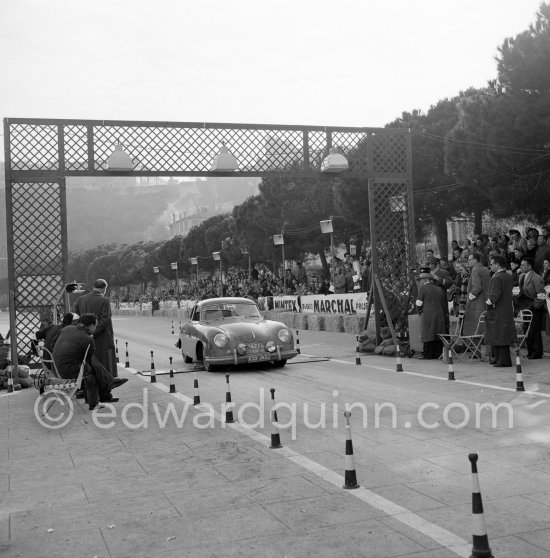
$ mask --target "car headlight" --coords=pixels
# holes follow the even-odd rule
[[[278,333],[278,337],[280,341],[284,343],[288,343],[289,342],[291,338],[291,334],[289,330],[287,329],[280,329]]]
[[[240,354],[245,354],[247,350],[246,345],[245,345],[241,343],[237,345],[237,352]]]
[[[266,345],[266,348],[268,352],[274,352],[276,349],[276,344],[272,341],[268,341]]]
[[[221,348],[225,347],[228,343],[228,339],[226,335],[222,333],[217,333],[219,334],[216,334],[213,340],[215,345],[220,348]]]

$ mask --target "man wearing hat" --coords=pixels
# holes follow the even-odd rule
[[[421,268],[418,278],[420,286],[416,302],[416,306],[420,315],[421,329],[421,340],[423,343],[423,359],[437,359],[441,355],[443,348],[442,342],[438,335],[445,333],[445,322],[443,308],[447,302],[442,289],[434,284],[434,278],[429,268]]]
[[[93,290],[89,293],[82,296],[75,302],[75,311],[81,315],[86,313],[90,313],[95,315],[97,319],[97,325],[93,334],[95,346],[95,355],[100,364],[114,377],[118,376],[116,360],[113,325],[112,324],[110,302],[105,295],[107,287],[107,282],[103,279],[97,279],[93,284]]]
[[[449,310],[447,298],[447,290],[453,283],[448,271],[440,267],[440,258],[430,257],[427,260],[428,272],[431,274],[434,285],[440,289],[442,293],[442,308],[444,316],[445,328],[441,333],[448,333],[449,329]]]

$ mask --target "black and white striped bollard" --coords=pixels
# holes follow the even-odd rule
[[[227,373],[225,374],[226,378],[226,403],[231,403],[231,396],[229,379],[230,375],[231,374]],[[226,418],[225,422],[228,423],[232,423],[234,422],[233,413],[232,409],[226,409]]]
[[[194,396],[193,405],[197,405],[201,403],[200,399],[199,388],[197,373],[195,369],[194,376]]]
[[[347,410],[344,414],[345,420],[346,435],[345,458],[345,483],[343,488],[348,489],[354,489],[359,487],[357,479],[354,461],[353,446],[352,442],[350,421],[351,413]]]
[[[150,351],[151,357],[151,365],[150,372],[151,376],[150,383],[156,383],[157,379],[156,378],[156,373],[154,361],[153,351]]]
[[[271,438],[271,442],[270,449],[277,449],[283,447],[280,441],[280,437],[278,425],[277,414],[275,407],[275,399],[274,395],[275,391],[275,388],[270,388],[272,405],[270,414],[271,418],[272,428]]]
[[[520,391],[521,392],[525,391],[523,380],[522,369],[520,359],[520,353],[519,348],[515,350],[516,356],[516,391]]]
[[[480,491],[480,486],[478,477],[477,464],[478,457],[477,453],[472,453],[467,456],[471,462],[472,484],[472,502],[473,524],[473,546],[470,558],[493,558],[489,544],[483,509],[482,499]]]
[[[169,359],[170,365],[170,369],[169,374],[170,380],[169,393],[176,393],[176,390],[174,382],[174,373],[173,369],[172,356],[170,356]]]

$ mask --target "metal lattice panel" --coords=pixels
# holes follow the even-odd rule
[[[80,125],[70,125],[64,127],[65,168],[68,170],[86,170],[88,165],[87,144],[87,127]]]
[[[106,123],[102,121],[50,121],[44,124],[15,122],[9,125],[13,171],[59,170],[62,174],[66,173],[87,175],[107,172],[107,159],[117,143],[121,143],[134,162],[134,173],[159,173],[175,175],[189,173],[209,173],[211,164],[224,142],[239,161],[239,172],[259,175],[272,172],[283,172],[299,168],[317,172],[331,145],[335,147],[350,160],[350,168],[354,173],[396,177],[400,174],[405,178],[408,171],[407,154],[407,132],[403,130],[355,128],[350,129],[279,126],[261,126],[160,123]],[[368,144],[372,144],[368,158]]]
[[[373,174],[378,175],[383,174],[406,175],[408,170],[408,155],[407,135],[402,134],[375,134],[373,137]]]
[[[62,268],[64,247],[61,227],[62,219],[61,211],[62,197],[60,185],[56,183],[14,183],[11,190],[13,263],[15,278],[15,307],[18,317],[17,339],[23,341],[33,337],[39,323],[38,310],[52,307],[63,288]]]
[[[289,168],[294,165],[303,165],[302,131],[292,130],[268,130],[179,128],[123,127],[94,127],[94,137],[96,161],[96,170],[105,170],[107,158],[117,142],[122,143],[126,151],[135,162],[135,170],[148,171],[163,171],[192,172],[209,171],[212,161],[218,152],[220,147],[224,142],[239,161],[239,168],[243,171],[266,172]]]
[[[12,170],[25,170],[29,169],[44,170],[58,170],[59,164],[57,126],[49,125],[13,124],[10,129],[10,138],[11,166]]]
[[[375,264],[375,271],[379,277],[392,320],[398,331],[406,331],[408,327],[407,316],[411,307],[411,300],[414,295],[414,284],[411,280],[411,270],[414,266],[414,244],[412,236],[411,218],[412,210],[409,206],[411,197],[408,183],[398,182],[376,182],[372,181],[369,185],[370,190],[371,218],[371,236],[373,236],[373,260]]]

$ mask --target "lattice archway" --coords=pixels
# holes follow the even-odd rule
[[[16,361],[17,346],[26,346],[38,327],[40,314],[51,310],[52,304],[60,299],[65,284],[68,262],[65,183],[67,177],[113,176],[264,176],[272,173],[293,175],[317,173],[330,147],[337,146],[350,162],[350,173],[369,180],[371,238],[374,246],[396,236],[403,240],[407,254],[406,261],[411,262],[414,255],[414,238],[411,196],[411,137],[408,130],[398,129],[277,125],[28,119],[5,118],[4,123],[9,288],[10,292],[10,325],[12,333],[12,360]],[[396,264],[388,267],[379,250],[373,250],[373,271],[377,273],[389,295],[391,282],[397,273],[408,286],[407,265]],[[210,166],[223,141],[239,161],[239,171],[232,173],[211,173]],[[106,170],[106,160],[119,141],[135,162],[131,172],[111,172]],[[397,205],[403,209],[395,211],[388,204],[388,198],[398,198]]]

